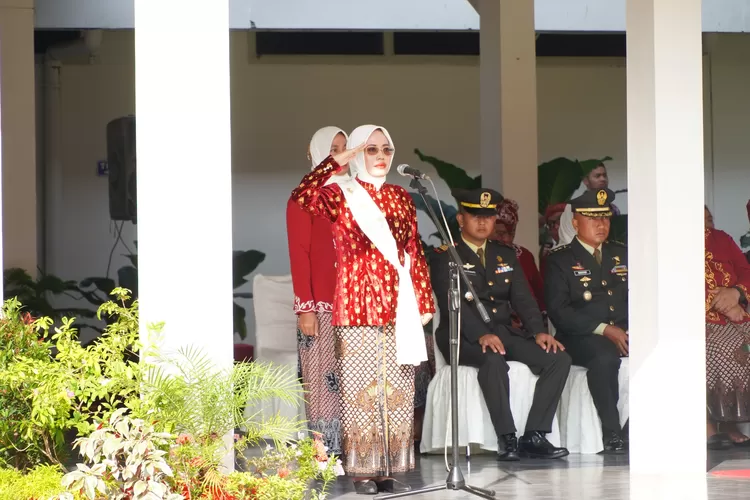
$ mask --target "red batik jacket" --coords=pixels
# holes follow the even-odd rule
[[[729,321],[725,316],[710,308],[712,298],[708,291],[721,287],[728,288],[737,287],[746,298],[750,298],[750,265],[742,252],[731,236],[723,231],[715,229],[705,229],[705,270],[706,300],[705,304],[706,316],[706,322],[710,324],[727,324]],[[750,316],[746,311],[742,323],[750,321]]]
[[[395,323],[398,283],[398,273],[357,225],[348,206],[340,186],[336,184],[325,185],[326,181],[341,168],[329,157],[302,179],[301,184],[293,191],[291,200],[308,212],[332,222],[337,268],[332,323],[338,326],[380,326]],[[357,180],[367,191],[385,216],[398,248],[401,263],[405,263],[404,255],[408,254],[411,262],[410,272],[421,315],[434,312],[431,283],[424,254],[417,228],[416,208],[409,194],[400,186],[384,184],[378,190],[374,185]]]

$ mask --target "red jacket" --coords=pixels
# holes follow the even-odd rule
[[[398,285],[398,273],[376,248],[356,222],[341,190],[337,184],[325,185],[330,176],[341,168],[329,157],[306,176],[292,194],[292,202],[304,208],[307,212],[331,223],[336,247],[337,278],[332,323],[336,326],[378,326],[395,322]],[[405,262],[404,255],[408,254],[411,262],[410,271],[420,313],[434,313],[431,283],[421,242],[417,229],[417,217],[415,205],[408,193],[400,186],[385,184],[378,190],[371,184],[357,180],[367,191],[385,216],[397,245],[401,263]]]
[[[316,217],[302,209],[294,200],[290,199],[287,205],[287,230],[292,278],[295,297],[294,306],[295,313],[310,312],[333,312],[333,299],[336,282],[335,253],[331,223],[324,218]]]
[[[710,324],[727,324],[729,319],[711,308],[711,298],[709,291],[721,287],[729,288],[736,287],[741,290],[745,297],[750,298],[750,266],[741,250],[731,236],[723,231],[715,229],[705,229],[705,248],[706,322]],[[750,315],[745,311],[742,323],[750,321]]]

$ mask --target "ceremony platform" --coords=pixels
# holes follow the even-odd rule
[[[463,458],[461,465],[467,482],[480,487],[495,489],[497,500],[516,500],[527,499],[542,500],[565,499],[588,500],[629,500],[631,487],[628,456],[572,455],[560,460],[525,460],[515,463],[497,463],[493,454],[472,455],[470,468]],[[750,449],[737,448],[727,451],[709,451],[708,456],[706,488],[706,500],[744,500],[750,497]],[[445,480],[446,474],[442,455],[427,455],[418,457],[417,469],[407,475],[406,480],[413,488],[440,484]],[[378,498],[355,495],[350,478],[340,477],[329,498],[338,499],[351,499]],[[460,500],[476,498],[462,492],[446,491],[411,497],[415,499],[438,500]],[[636,497],[643,500],[669,498],[682,498],[666,492],[657,485],[645,485],[648,492]],[[670,460],[670,454],[655,447],[654,452],[662,456],[666,463]],[[667,424],[664,431],[669,434]],[[704,444],[696,441],[696,446]]]

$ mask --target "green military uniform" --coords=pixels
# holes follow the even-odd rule
[[[603,335],[604,330],[609,324],[628,331],[628,272],[627,249],[622,243],[604,242],[596,249],[576,238],[570,244],[557,248],[547,257],[544,275],[545,295],[549,319],[557,330],[556,338],[565,345],[575,364],[586,367],[590,391],[601,420],[606,440],[621,431],[617,405],[619,393],[618,377],[620,362],[620,354],[615,344]],[[574,213],[589,217],[610,217],[612,213],[610,207],[615,194],[607,189],[596,191],[588,191],[571,202]]]
[[[498,242],[485,240],[482,247],[475,247],[462,238],[456,242],[456,250],[463,261],[466,273],[476,291],[477,297],[467,297],[468,292],[461,286],[462,300],[460,314],[460,364],[479,368],[478,378],[497,437],[516,433],[509,401],[508,360],[519,361],[529,366],[532,371],[539,376],[525,432],[551,433],[552,422],[571,366],[570,356],[561,351],[548,353],[534,342],[534,335],[546,332],[542,316],[518,261],[514,249]],[[450,255],[445,246],[438,249],[430,261],[432,283],[440,311],[440,322],[435,334],[436,343],[445,358],[449,360],[449,307],[448,303]],[[480,216],[496,215],[495,206],[502,198],[500,194],[491,190],[480,189],[472,191],[455,193],[463,211]],[[488,349],[484,353],[478,341],[485,334],[492,334],[499,337],[507,351],[505,356]],[[473,300],[481,300],[491,318],[490,325],[483,322]],[[512,309],[522,319],[523,330],[511,326]]]

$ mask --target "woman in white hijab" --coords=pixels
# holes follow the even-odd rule
[[[558,234],[559,234],[559,241],[552,247],[555,248],[561,246],[570,244],[576,236],[576,231],[573,225],[573,212],[570,204],[567,204],[561,216]]]
[[[334,357],[334,334],[331,322],[335,287],[335,253],[330,220],[314,216],[300,207],[296,202],[290,199],[287,205],[287,230],[293,286],[295,295],[294,310],[298,317],[298,329],[297,334],[300,370],[305,390],[306,412],[309,428],[320,434],[330,453],[338,456],[342,453],[341,434],[341,410],[339,388],[339,378]],[[339,127],[323,127],[315,133],[309,145],[308,155],[313,168],[330,155],[340,153],[346,149],[347,136]],[[329,181],[333,182],[350,179],[345,168]]]
[[[416,208],[409,194],[402,187],[385,183],[395,152],[392,139],[384,127],[365,125],[354,130],[350,136],[347,151],[326,159],[303,179],[291,197],[309,212],[332,221],[337,261],[337,278],[333,317],[336,340],[336,357],[341,376],[343,460],[345,473],[355,477],[355,490],[362,494],[375,494],[379,490],[394,492],[408,491],[410,487],[390,477],[392,473],[407,472],[415,467],[413,438],[414,400],[414,367],[427,359],[422,323],[430,320],[434,311],[429,275],[417,227]],[[341,163],[350,163],[355,179],[329,184],[330,177],[339,171]]]

